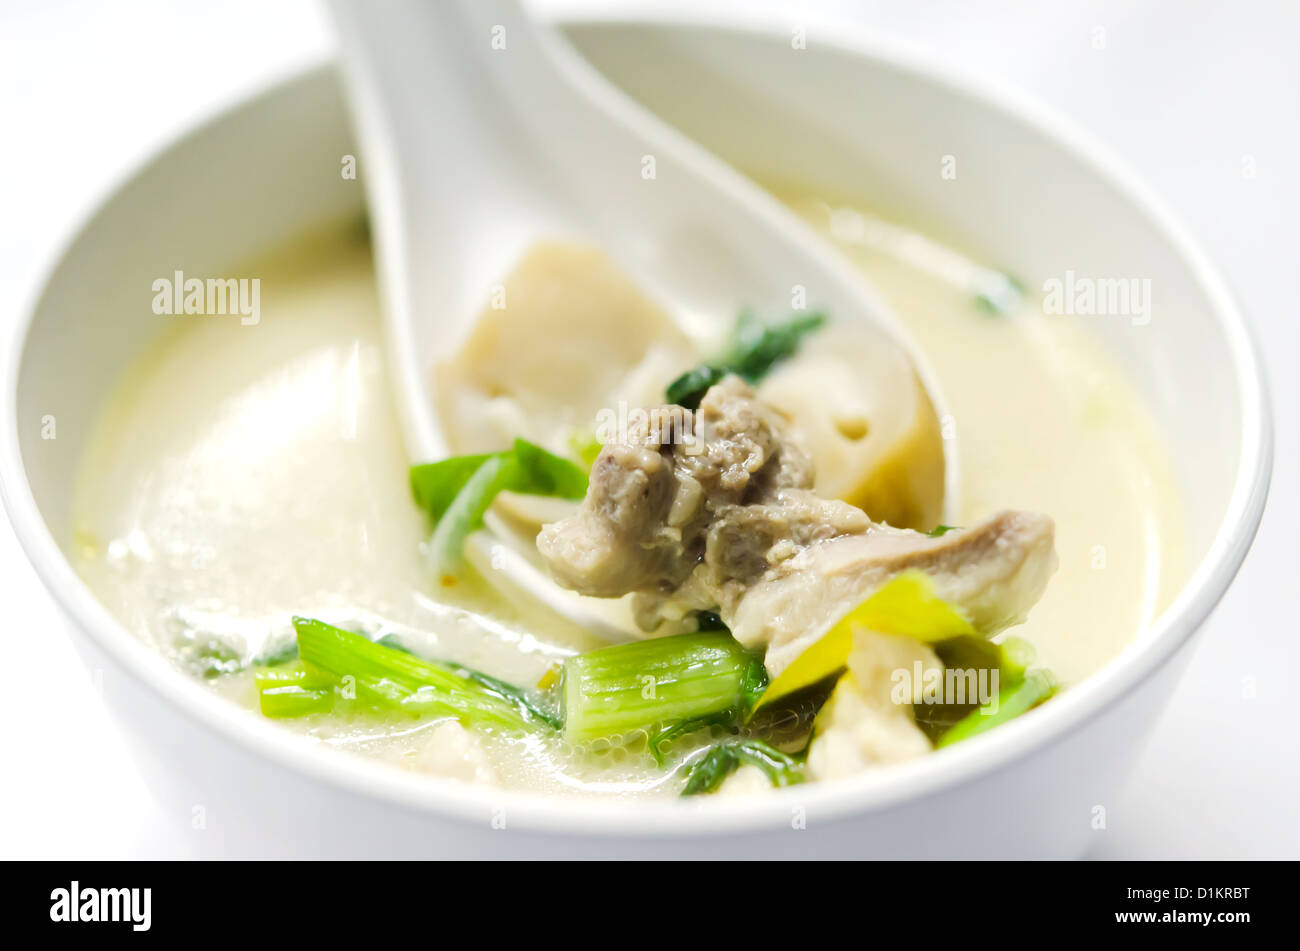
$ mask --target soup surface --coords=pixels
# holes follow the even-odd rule
[[[429,654],[476,668],[516,684],[535,684],[561,659],[602,643],[556,618],[524,613],[469,577],[450,587],[433,583],[422,549],[429,528],[408,494],[408,467],[386,376],[370,247],[358,228],[312,238],[246,271],[261,277],[262,318],[252,327],[228,318],[179,318],[134,365],[105,409],[86,453],[75,506],[76,535],[70,542],[78,569],[103,603],[137,636],[254,713],[257,695],[248,666],[291,639],[290,616],[303,614],[372,634],[398,633]],[[1181,585],[1181,509],[1158,435],[1134,393],[1073,317],[1048,317],[990,272],[862,210],[788,193],[786,202],[828,234],[862,267],[918,339],[942,380],[960,450],[962,525],[1010,507],[1049,513],[1055,521],[1059,568],[1026,624],[1014,629],[1067,687],[1106,663],[1141,633]],[[282,721],[314,741],[432,774],[558,793],[636,796],[677,794],[681,784],[634,745],[568,745],[559,739],[471,737],[437,720],[337,712]]]

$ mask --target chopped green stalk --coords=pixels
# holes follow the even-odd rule
[[[710,748],[706,754],[689,768],[682,796],[711,793],[717,790],[728,775],[743,764],[754,765],[763,771],[773,786],[778,788],[800,783],[804,778],[798,761],[759,740],[746,739],[735,741],[725,741]]]
[[[429,544],[428,559],[435,573],[441,574],[459,566],[465,539],[482,525],[483,517],[499,493],[510,486],[517,465],[512,456],[494,455],[482,463],[456,495],[437,524]]]
[[[435,462],[412,466],[410,470],[410,477],[412,492],[417,504],[435,519],[440,519],[450,506],[453,500],[479,468],[493,454],[479,454],[454,457]]]
[[[326,712],[332,708],[335,697],[332,688],[312,688],[288,683],[280,685],[269,685],[260,690],[259,700],[261,712],[268,717],[279,718],[301,716],[316,713]]]
[[[453,716],[466,725],[488,726],[508,730],[525,730],[539,722],[526,707],[452,668],[426,661],[407,652],[377,644],[362,636],[315,620],[294,618],[301,658],[307,664],[337,678],[344,697],[354,692],[355,698],[381,708]]]
[[[758,383],[778,363],[794,354],[802,338],[825,323],[825,316],[820,313],[794,316],[786,321],[770,325],[761,324],[752,314],[744,313],[738,321],[729,350],[721,359],[700,365],[676,378],[667,389],[667,401],[690,409],[697,409],[705,391],[732,372],[750,383]]]
[[[965,716],[942,735],[936,745],[940,747],[948,746],[992,729],[1021,715],[1049,698],[1056,690],[1055,680],[1047,670],[1038,669],[1028,672],[1019,684],[1005,688],[999,692],[996,709],[989,705],[980,707]]]
[[[738,721],[746,702],[746,685],[754,682],[753,664],[762,662],[743,649],[728,632],[723,631],[676,635],[602,648],[567,658],[564,664],[565,734],[574,741],[616,736],[677,721],[687,721],[727,712]]]
[[[317,671],[310,671],[301,665],[259,669],[254,672],[255,685],[260,689],[292,685],[296,686],[318,688],[332,685],[334,678]]]
[[[510,450],[496,453],[455,457],[438,462],[414,466],[410,471],[412,491],[417,503],[438,522],[429,547],[430,562],[439,574],[458,566],[465,538],[482,525],[484,515],[501,491],[577,499],[585,495],[588,477],[580,466],[523,439],[517,439]]]
[[[952,531],[960,530],[960,527],[943,524],[935,525],[935,528],[926,534],[930,537],[941,537]]]

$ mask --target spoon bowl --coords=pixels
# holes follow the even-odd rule
[[[526,249],[541,240],[566,238],[598,245],[696,340],[718,339],[743,304],[768,319],[802,310],[823,311],[833,320],[855,320],[873,333],[872,347],[903,351],[914,366],[940,419],[947,413],[937,380],[908,334],[863,277],[786,208],[747,178],[649,113],[601,77],[552,28],[532,21],[514,0],[385,0],[365,4],[330,0],[340,37],[347,91],[362,150],[389,349],[408,447],[417,459],[438,459],[453,452],[434,407],[431,367],[452,354],[497,284]],[[561,589],[546,577],[534,551],[489,514],[488,531],[472,536],[466,554],[492,583],[514,597],[527,597],[612,640],[636,632],[624,603],[584,598]],[[944,439],[946,518],[952,520],[957,476],[954,439]]]

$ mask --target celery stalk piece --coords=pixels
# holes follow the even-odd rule
[[[672,636],[597,649],[565,659],[564,670],[565,730],[569,739],[576,741],[620,735],[674,721],[687,721],[727,712],[737,719],[743,714],[747,689],[757,680],[753,667],[762,661],[744,650],[725,630]]]
[[[355,691],[355,698],[382,708],[457,717],[465,725],[483,726],[512,731],[528,730],[540,722],[525,705],[451,668],[426,661],[404,651],[377,644],[362,636],[315,620],[294,618],[302,662],[336,677],[344,697]]]

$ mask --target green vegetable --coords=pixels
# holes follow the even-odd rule
[[[299,653],[305,669],[314,676],[327,677],[339,694],[377,708],[421,714],[452,716],[467,726],[480,726],[515,731],[552,724],[516,695],[500,688],[506,686],[485,675],[466,676],[461,668],[429,662],[405,651],[375,643],[363,636],[318,621],[295,617],[293,621],[298,637]],[[273,686],[263,689],[264,694],[285,688]],[[483,681],[491,680],[497,687]]]
[[[436,462],[412,466],[410,470],[411,489],[416,503],[436,520],[440,519],[471,477],[494,454],[480,454],[453,457]]]
[[[757,383],[778,363],[794,354],[802,338],[825,323],[825,315],[820,313],[794,316],[783,322],[764,326],[750,313],[746,312],[740,317],[727,352],[720,359],[700,365],[675,379],[667,389],[667,402],[696,410],[705,392],[731,372],[750,383]]]
[[[574,457],[580,461],[586,470],[590,471],[604,445],[595,434],[590,432],[574,432],[569,435],[568,445]]]
[[[564,660],[565,733],[574,741],[619,736],[635,731],[723,714],[737,723],[764,677],[754,667],[762,668],[761,660],[744,650],[726,631],[676,635],[597,649]]]
[[[1008,637],[999,645],[978,636],[968,635],[951,638],[934,645],[935,652],[947,670],[974,671],[980,676],[987,678],[990,671],[997,671],[997,680],[991,684],[1000,694],[1021,684],[1026,678],[1027,670],[1034,660],[1034,648],[1022,638]],[[912,707],[916,724],[936,744],[960,722],[972,715],[985,716],[979,713],[978,697],[970,696],[965,703],[919,703]]]
[[[1034,649],[1030,643],[1018,637],[1007,637],[1000,645],[977,635],[964,635],[934,644],[935,652],[946,668],[953,668],[963,670],[998,669],[1001,685],[1018,683],[1024,679],[1026,670],[1034,659]]]
[[[951,531],[960,530],[960,527],[940,524],[926,534],[930,537],[941,537]]]
[[[986,313],[996,316],[1004,316],[1015,312],[1024,304],[1025,290],[1023,283],[1010,275],[996,271],[987,271],[982,275],[975,296],[975,305]]]
[[[516,439],[512,450],[517,467],[512,473],[512,479],[508,487],[511,491],[528,494],[549,496],[579,500],[585,496],[588,486],[588,475],[581,467],[569,460],[554,454],[537,445],[522,439]]]
[[[666,398],[669,403],[679,405],[692,410],[697,409],[704,394],[714,385],[722,380],[728,374],[725,367],[709,365],[701,365],[683,374],[671,382],[666,391]]]
[[[430,560],[438,571],[449,570],[458,564],[466,537],[481,526],[485,514],[500,491],[578,499],[585,495],[588,482],[587,474],[580,466],[523,439],[516,439],[512,449],[496,453],[455,457],[437,462],[413,466],[410,471],[412,491],[417,504],[438,522],[429,547]]]
[[[528,691],[482,672],[458,664],[448,663],[448,668],[465,678],[477,683],[488,691],[506,702],[511,703],[530,716],[557,730],[563,728],[563,721],[557,712],[548,709],[531,696]]]
[[[482,525],[484,516],[499,493],[508,488],[513,476],[514,460],[506,455],[494,455],[485,460],[469,478],[438,521],[429,544],[428,555],[430,566],[439,574],[451,571],[459,565],[465,539]]]
[[[1010,721],[1050,698],[1056,689],[1055,680],[1047,670],[1037,669],[1027,673],[1020,683],[1003,688],[998,695],[996,709],[991,704],[982,706],[966,715],[940,737],[936,745],[942,748],[980,734]]]
[[[755,765],[765,773],[773,787],[783,787],[802,782],[804,778],[798,761],[759,740],[745,739],[724,741],[710,748],[706,754],[689,768],[682,796],[711,793],[717,790],[725,778],[742,764]]]
[[[708,728],[721,727],[725,728],[734,726],[735,717],[731,711],[689,719],[673,721],[662,725],[647,738],[647,750],[661,769],[665,764],[665,748],[682,737],[694,732]]]
[[[334,705],[335,694],[332,688],[311,688],[290,684],[264,687],[260,692],[259,699],[261,712],[267,717],[280,718],[299,716],[330,711]]]

